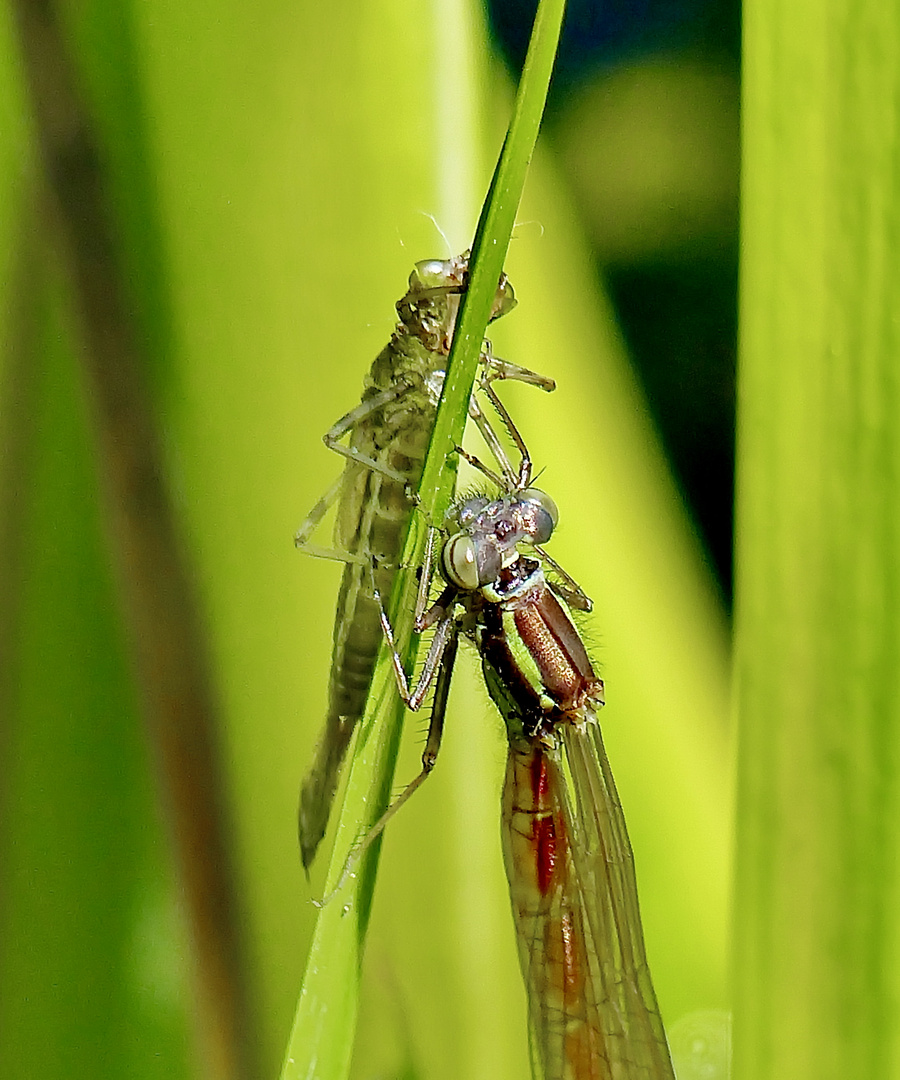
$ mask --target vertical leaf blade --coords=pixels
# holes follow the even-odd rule
[[[809,9],[757,0],[746,8],[744,227],[739,449],[737,663],[740,740],[736,953],[736,1074],[738,1078],[886,1076],[897,1066],[895,1004],[900,986],[895,958],[897,895],[894,830],[900,809],[898,657],[900,650],[900,342],[897,320],[900,164],[897,102],[900,97],[900,13],[889,5],[835,2]]]

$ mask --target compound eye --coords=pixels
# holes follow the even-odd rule
[[[448,262],[440,260],[425,260],[417,263],[410,276],[410,288],[416,290],[447,286],[450,271]]]
[[[451,584],[468,591],[473,591],[496,580],[504,566],[501,553],[495,544],[485,541],[479,544],[471,536],[464,533],[459,533],[448,541],[443,550],[442,560],[444,575]]]
[[[493,321],[507,314],[517,306],[517,302],[512,285],[504,275],[501,278],[497,293],[495,297],[489,321]]]
[[[472,538],[464,534],[457,534],[448,541],[444,547],[442,555],[442,565],[445,576],[450,583],[464,590],[471,591],[478,589],[480,585],[477,562],[477,548]]]
[[[531,539],[533,543],[541,544],[547,542],[558,523],[559,515],[558,509],[553,499],[543,491],[535,488],[527,488],[522,494],[521,499],[535,506],[535,526]]]

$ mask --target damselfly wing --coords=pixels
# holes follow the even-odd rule
[[[378,610],[370,585],[374,565],[374,585],[383,596],[390,594],[404,532],[413,508],[413,494],[421,474],[461,300],[467,285],[468,255],[418,263],[410,276],[407,293],[396,303],[399,319],[390,341],[379,354],[365,380],[361,403],[337,422],[323,437],[326,445],[346,458],[344,472],[311,512],[294,538],[297,546],[311,554],[345,562],[335,617],[326,719],[311,768],[301,789],[299,833],[303,864],[309,867],[325,831],[341,768],[352,735],[363,711],[381,639]],[[493,380],[514,378],[552,391],[553,381],[495,357],[485,341],[478,385],[488,391]],[[333,547],[319,547],[309,539],[333,503],[337,504]],[[504,274],[499,281],[491,316],[492,320],[509,312],[516,304],[512,287]],[[469,411],[495,455],[500,443],[475,394]]]

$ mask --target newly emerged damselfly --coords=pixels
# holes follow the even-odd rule
[[[365,380],[361,403],[335,423],[323,437],[327,446],[347,459],[343,472],[313,509],[295,536],[296,546],[311,554],[345,563],[336,611],[326,719],[312,766],[301,788],[299,834],[303,865],[309,867],[325,831],[347,747],[364,708],[381,639],[379,611],[370,586],[374,565],[374,583],[381,595],[389,596],[429,441],[459,309],[468,278],[468,252],[454,259],[419,261],[410,275],[408,290],[396,305],[399,319],[390,340],[374,362]],[[554,381],[495,357],[485,341],[477,385],[495,403],[492,382],[509,378],[553,390]],[[495,457],[502,457],[499,440],[475,393],[468,410]],[[491,314],[492,321],[511,311],[517,301],[505,274],[500,279]],[[309,540],[333,504],[337,503],[333,547],[320,547]]]
[[[523,468],[521,483],[497,498],[478,497],[461,500],[450,514],[438,562],[446,585],[437,600],[428,607],[428,585],[436,551],[436,530],[430,534],[416,614],[416,630],[435,629],[419,682],[411,687],[396,650],[391,650],[400,693],[410,708],[419,708],[433,685],[435,699],[421,772],[365,838],[355,859],[432,770],[439,748],[449,684],[460,635],[475,643],[488,691],[504,719],[508,738],[508,756],[501,806],[502,839],[522,972],[527,990],[533,1073],[542,1080],[675,1080],[645,953],[632,851],[596,715],[604,702],[602,681],[597,676],[566,606],[588,608],[588,600],[568,575],[559,580],[546,576],[543,549],[557,522],[556,506],[546,494],[530,487],[530,469]],[[383,631],[393,646],[391,627],[382,609]],[[533,548],[536,558],[519,547]]]

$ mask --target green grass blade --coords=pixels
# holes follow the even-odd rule
[[[875,2],[786,5],[758,0],[745,7],[744,145],[736,639],[740,741],[737,852],[735,1075],[740,1080],[831,1080],[894,1075],[899,1061],[896,830],[900,812],[900,385],[898,159],[897,99],[900,94],[900,8]]]
[[[419,488],[419,511],[413,517],[389,608],[399,650],[409,665],[416,650],[412,629],[416,585],[414,569],[421,562],[428,522],[440,521],[453,495],[456,471],[454,447],[461,443],[479,354],[543,112],[564,10],[564,0],[541,0],[513,119],[487,198],[473,246],[470,285],[462,305],[432,439]],[[320,912],[282,1075],[283,1079],[344,1077],[349,1068],[357,1015],[361,954],[369,917],[381,838],[366,851],[358,869]],[[383,649],[373,680],[368,707],[360,725],[326,887],[329,892],[339,880],[350,844],[375,822],[387,805],[399,744],[404,708],[397,695],[389,657]]]
[[[453,447],[461,444],[467,408],[481,346],[499,278],[502,270],[543,113],[565,7],[565,0],[542,0],[537,12],[512,119],[477,228],[472,250],[470,288],[464,299],[450,357],[445,385],[435,424],[431,447],[424,467],[420,489],[421,507],[427,520],[440,522],[452,496],[456,468],[446,469],[445,462],[454,463]],[[417,534],[412,534],[405,556],[421,556]]]

